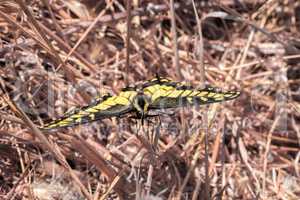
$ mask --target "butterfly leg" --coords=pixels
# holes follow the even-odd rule
[[[161,124],[161,120],[159,114],[158,117],[158,124],[155,126],[154,131],[153,146],[153,151],[156,153],[158,149],[158,144],[160,136]]]

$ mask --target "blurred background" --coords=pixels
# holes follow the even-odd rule
[[[145,199],[149,200],[180,199],[299,199],[300,195],[300,145],[300,39],[300,2],[291,0],[282,1],[276,0],[213,1],[189,0],[184,1],[112,0],[99,1],[91,0],[30,0],[1,0],[0,5],[0,159],[0,198],[5,199],[112,199]],[[190,84],[199,89],[207,85],[227,90],[241,91],[241,96],[233,101],[206,106],[164,110],[159,118],[150,119],[143,127],[138,120],[123,118],[106,119],[72,128],[68,128],[42,133],[36,128],[78,107],[88,105],[106,93],[117,94],[122,88],[152,79],[156,74],[180,82]]]

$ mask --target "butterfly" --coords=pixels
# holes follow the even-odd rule
[[[180,82],[175,82],[169,79],[157,76],[157,77],[140,84],[123,88],[118,95],[113,96],[109,95],[106,95],[98,99],[95,103],[76,109],[60,118],[49,123],[40,128],[46,130],[75,126],[76,125],[83,124],[106,118],[115,117],[124,117],[130,114],[137,118],[143,119],[149,116],[149,111],[163,109],[174,108],[188,106],[207,104],[231,100],[237,98],[241,93],[237,91],[222,91],[213,87],[207,87],[203,89],[196,89],[193,87]]]

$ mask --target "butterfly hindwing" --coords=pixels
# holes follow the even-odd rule
[[[65,115],[61,118],[50,123],[45,125],[42,129],[46,130],[73,126],[90,122],[110,117],[119,116],[119,117],[123,115],[132,111],[132,100],[136,95],[136,91],[123,91],[117,96],[106,96],[100,99],[96,102],[90,105],[84,107],[80,109],[77,109],[72,112]]]
[[[143,91],[143,93],[154,98],[153,95],[160,96],[160,94],[162,94],[168,91],[171,91],[177,88],[180,84],[176,82],[172,82],[171,80],[164,78],[157,77],[159,78],[155,78],[144,83],[142,87]]]

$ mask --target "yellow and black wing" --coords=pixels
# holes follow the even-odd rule
[[[211,87],[207,87],[203,89],[198,90],[189,85],[185,85],[179,82],[173,82],[168,79],[162,78],[157,78],[151,80],[144,84],[143,90],[145,94],[151,97],[150,106],[149,104],[149,109],[160,109],[173,108],[185,106],[190,105],[198,105],[207,104],[225,101],[231,100],[237,98],[240,94],[240,92],[234,91],[220,91],[219,89]]]
[[[137,95],[137,91],[123,91],[117,96],[105,96],[99,99],[94,103],[90,105],[77,109],[72,112],[67,114],[60,118],[45,125],[40,129],[47,130],[73,126],[81,124],[87,123],[98,120],[111,117],[121,117],[127,113],[131,112],[133,109],[132,103],[132,99]]]

